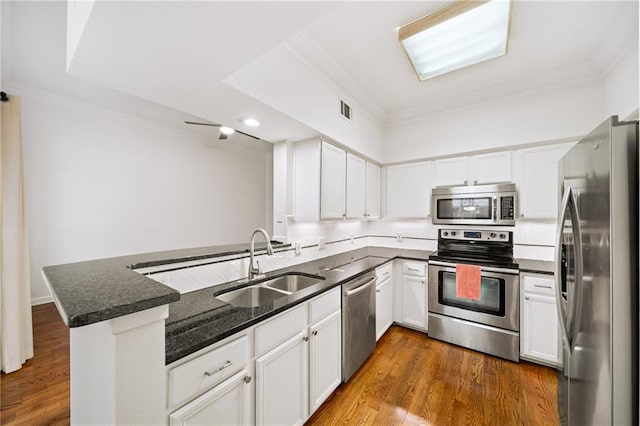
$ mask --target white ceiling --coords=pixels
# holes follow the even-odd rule
[[[253,133],[267,140],[298,140],[312,135],[315,131],[271,107],[223,83],[224,79],[280,43],[293,43],[321,71],[345,88],[382,123],[392,124],[440,110],[488,100],[496,97],[539,89],[580,79],[600,77],[621,47],[612,42],[637,41],[638,21],[638,1],[591,1],[528,1],[514,0],[509,50],[506,56],[423,82],[417,80],[397,40],[398,27],[446,4],[432,1],[410,2],[381,1],[369,2],[102,2],[96,4],[69,71],[101,85],[65,74],[65,3],[16,3],[11,6],[11,37],[3,36],[3,76],[12,81],[66,92],[74,96],[107,99],[114,96],[105,86],[187,113]],[[259,129],[244,128],[239,120],[252,115],[264,122]],[[4,60],[7,38],[12,51],[10,61]]]

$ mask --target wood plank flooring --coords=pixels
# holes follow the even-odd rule
[[[347,424],[388,425],[405,424],[448,425],[559,425],[556,403],[557,379],[556,370],[526,362],[514,363],[431,339],[422,333],[393,325],[379,342],[373,354],[348,383],[342,384],[314,415],[308,420],[307,425]]]
[[[421,333],[393,325],[382,339],[364,367],[359,370],[347,384],[342,384],[306,424],[311,425],[344,424],[394,425],[399,424],[448,425],[541,425],[559,423],[556,407],[556,372],[552,369],[525,362],[514,363],[437,341]],[[0,423],[4,425],[69,425],[69,333],[52,303],[33,307],[35,356],[19,371],[0,377]]]
[[[26,362],[21,370],[8,374],[0,375],[0,424],[5,425],[68,425],[70,413],[69,404],[69,333],[54,305],[50,304],[33,306],[34,353],[34,357]]]

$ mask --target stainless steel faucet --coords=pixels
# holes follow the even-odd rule
[[[263,235],[267,245],[266,247],[268,255],[273,255],[273,248],[270,242],[270,238],[266,231],[262,228],[258,228],[253,231],[251,238],[250,247],[250,262],[248,268],[248,275],[247,279],[250,280],[254,279],[255,276],[262,274],[260,266],[258,261],[256,261],[258,267],[254,267],[254,251],[255,237],[257,233],[261,233]]]

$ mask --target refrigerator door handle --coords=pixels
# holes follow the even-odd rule
[[[581,314],[582,304],[582,275],[583,271],[582,256],[582,242],[580,228],[580,223],[578,213],[571,187],[567,187],[563,196],[556,235],[555,258],[555,276],[556,284],[555,288],[557,308],[561,332],[562,339],[566,348],[571,352],[579,330],[579,322]],[[574,292],[568,286],[566,290],[567,298],[567,303],[562,296],[564,287],[562,281],[563,277],[562,270],[562,264],[563,234],[565,222],[565,217],[568,210],[571,217],[572,236],[574,241],[575,259],[575,279]]]

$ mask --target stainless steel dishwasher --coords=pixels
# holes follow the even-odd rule
[[[376,309],[375,302],[375,289],[376,277],[375,272],[371,272],[350,281],[342,285],[342,379],[345,383],[365,361],[375,348],[376,342],[375,313]]]

